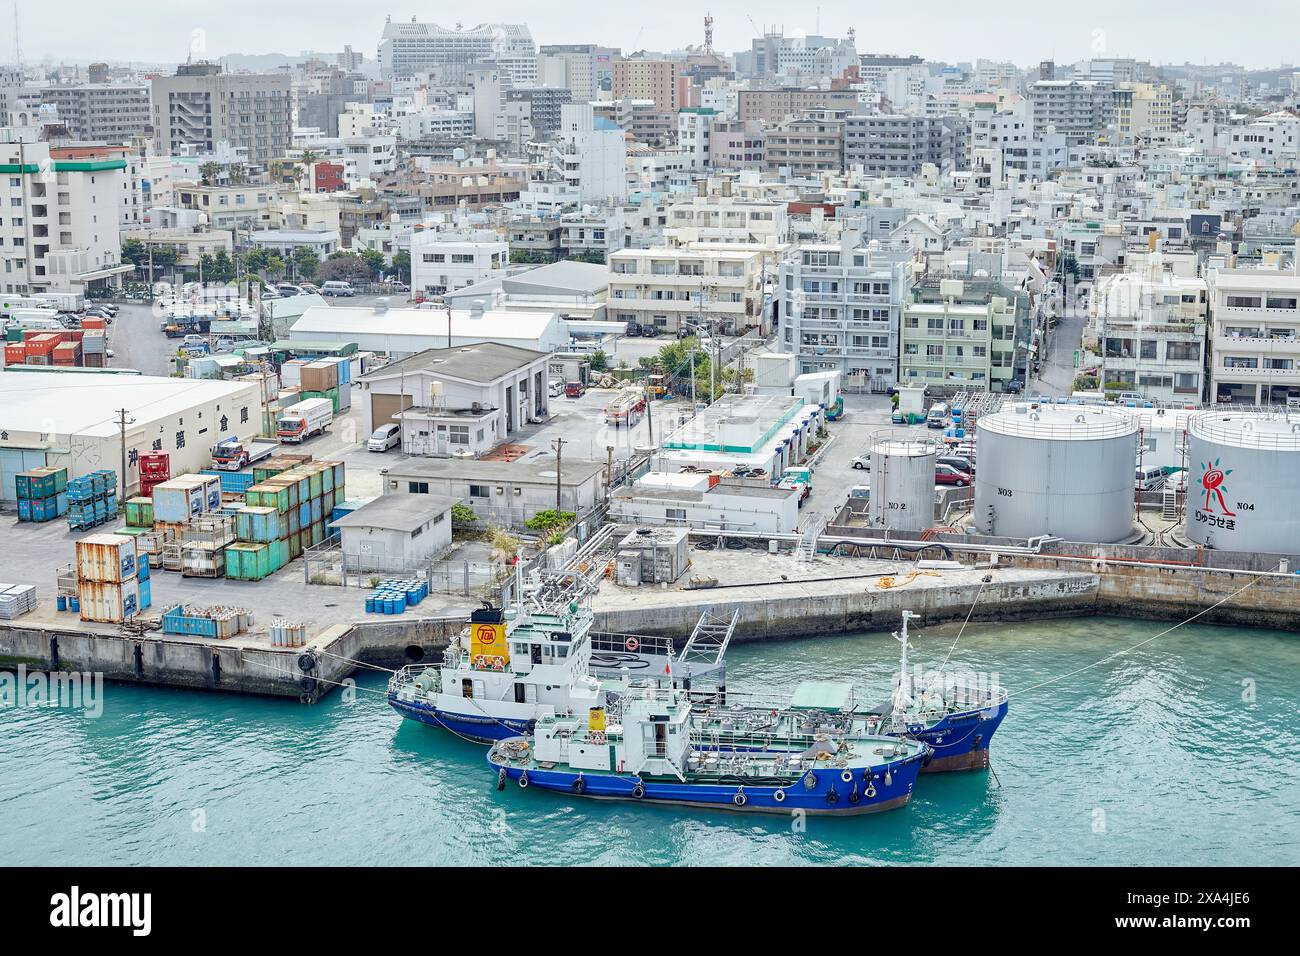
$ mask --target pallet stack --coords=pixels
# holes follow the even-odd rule
[[[12,620],[35,609],[37,604],[36,588],[31,585],[15,585],[0,583],[0,620]]]
[[[68,507],[67,516],[70,529],[76,531],[89,529],[115,519],[118,515],[117,473],[110,469],[101,469],[68,481],[67,486]]]
[[[19,522],[46,522],[66,514],[68,509],[67,481],[67,469],[46,466],[18,473],[15,482],[18,501]]]

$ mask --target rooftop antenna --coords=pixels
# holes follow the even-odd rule
[[[18,0],[14,0],[13,8],[14,10],[14,59],[21,78],[24,73],[23,57],[21,45],[21,38]]]
[[[705,14],[704,21],[704,53],[710,56],[713,52],[713,27],[714,19],[709,12]]]

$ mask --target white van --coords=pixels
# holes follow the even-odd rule
[[[401,426],[396,423],[388,423],[374,430],[367,442],[367,449],[371,452],[384,452],[399,445],[401,440]]]
[[[1162,488],[1166,483],[1168,477],[1164,468],[1135,468],[1135,488],[1140,491],[1148,491]]]
[[[940,402],[931,406],[927,415],[926,423],[929,428],[936,429],[941,429],[946,427],[949,421],[950,413],[950,406],[946,403]]]
[[[349,282],[336,280],[332,280],[324,283],[321,287],[321,294],[325,296],[335,296],[350,297],[356,294]]]

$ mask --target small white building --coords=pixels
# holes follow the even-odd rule
[[[695,472],[681,473],[651,472],[611,495],[610,519],[641,525],[683,526],[698,529],[776,534],[794,532],[799,524],[801,490],[797,488],[774,488],[765,480],[727,478]]]
[[[358,399],[365,435],[387,422],[402,423],[402,450],[408,454],[436,456],[481,455],[510,437],[530,421],[549,415],[547,353],[492,342],[450,349],[431,349],[387,365],[360,378]]]
[[[509,246],[504,240],[461,236],[451,236],[435,231],[419,230],[410,236],[410,251],[413,294],[430,297],[439,296],[488,280],[504,278],[509,261]]]
[[[340,234],[334,230],[310,230],[272,229],[253,232],[247,237],[254,247],[276,253],[283,257],[289,257],[299,248],[306,248],[323,260],[340,248]]]
[[[564,457],[557,481],[555,458],[546,454],[535,454],[516,461],[494,461],[467,459],[412,459],[398,463],[382,472],[385,495],[439,496],[450,497],[469,505],[482,523],[496,522],[519,528],[538,512],[556,509],[558,487],[561,509],[583,517],[605,499],[606,462]]]
[[[420,568],[449,548],[452,540],[451,508],[458,502],[455,498],[426,495],[389,495],[380,497],[332,522],[340,535],[345,571],[400,572]]]

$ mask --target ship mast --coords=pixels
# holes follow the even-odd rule
[[[906,724],[906,710],[914,703],[910,691],[910,682],[908,670],[908,621],[917,615],[905,609],[902,613],[902,632],[894,632],[893,637],[900,642],[900,665],[898,681],[893,696],[892,716],[894,725],[898,728]]]

